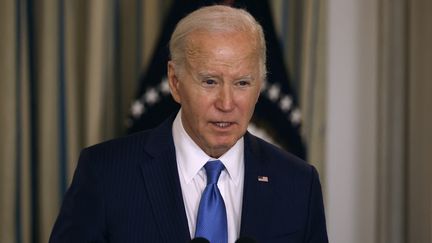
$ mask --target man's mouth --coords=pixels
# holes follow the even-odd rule
[[[220,128],[226,128],[234,124],[233,122],[213,122],[211,123]]]

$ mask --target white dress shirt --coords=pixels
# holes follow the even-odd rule
[[[219,158],[213,158],[207,155],[191,138],[186,132],[181,121],[181,109],[174,120],[172,130],[175,147],[178,171],[182,192],[191,238],[193,239],[195,234],[196,222],[201,195],[207,183],[207,178],[205,170],[203,166],[209,161],[218,159],[223,163],[225,167],[220,176],[217,184],[225,203],[227,216],[228,238],[228,243],[234,243],[239,236],[240,229],[243,193],[244,169],[244,139],[242,138],[229,150]]]

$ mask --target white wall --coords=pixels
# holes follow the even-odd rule
[[[377,159],[376,140],[377,124],[377,51],[378,35],[377,31],[378,21],[378,1],[370,0],[328,0],[327,25],[328,32],[327,45],[327,77],[328,87],[327,114],[325,175],[326,179],[324,184],[327,220],[330,243],[375,243],[376,222],[376,181]]]

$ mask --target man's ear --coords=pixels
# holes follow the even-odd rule
[[[171,94],[173,98],[177,103],[181,104],[181,101],[179,91],[179,81],[176,75],[175,68],[175,64],[172,62],[174,61],[168,61],[167,68],[168,77],[168,81],[170,89]]]

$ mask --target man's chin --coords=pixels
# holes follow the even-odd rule
[[[209,156],[216,158],[217,158],[223,155],[224,154],[231,148],[235,145],[235,142],[227,142],[223,143],[219,143],[215,144],[212,146],[210,146],[206,152]]]

